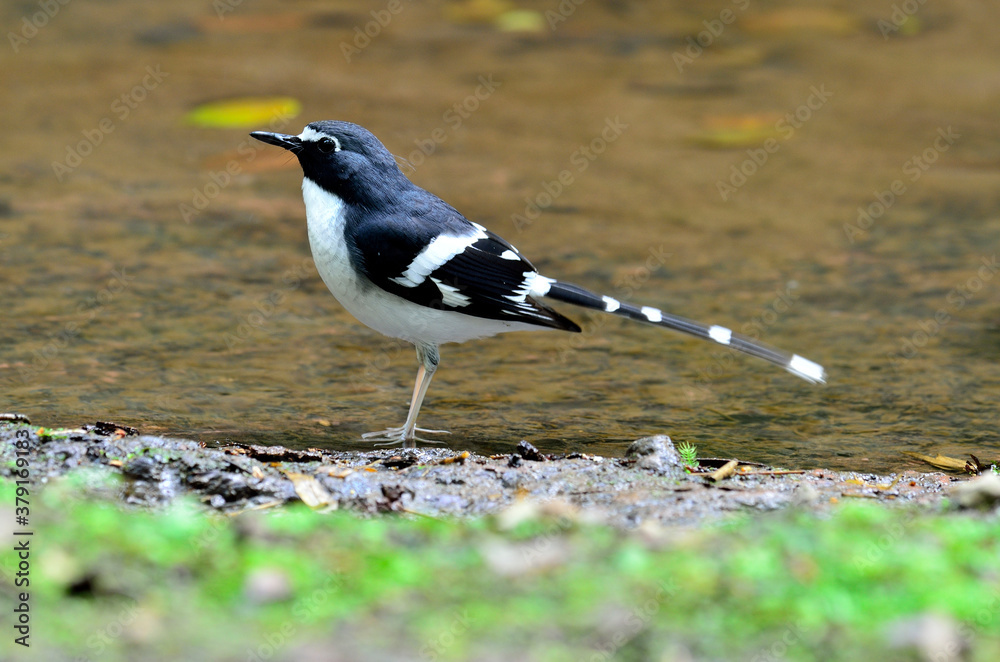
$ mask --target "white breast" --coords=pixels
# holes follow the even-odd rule
[[[342,199],[326,191],[308,178],[304,178],[302,187],[307,217],[309,241],[318,273],[337,300],[358,320],[382,334],[416,343],[437,345],[449,342],[463,342],[470,339],[491,336],[504,331],[525,330],[538,330],[536,326],[521,323],[484,319],[449,311],[438,310],[417,305],[373,285],[357,273],[351,264],[344,233],[346,205]]]
[[[346,205],[342,199],[324,190],[310,179],[304,177],[302,186],[307,218],[309,240],[313,256],[318,272],[334,296],[346,306],[348,300],[356,298],[358,290],[357,276],[351,266],[344,234]]]

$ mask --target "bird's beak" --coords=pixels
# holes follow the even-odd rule
[[[297,136],[261,131],[252,131],[249,135],[254,138],[263,142],[281,147],[294,152],[298,151],[302,144],[300,138]]]

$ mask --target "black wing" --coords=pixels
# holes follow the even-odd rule
[[[465,219],[461,214],[439,199],[426,194],[427,198],[407,204],[406,213],[354,214],[348,216],[348,242],[355,265],[374,285],[419,305],[457,312],[476,317],[526,323],[572,331],[581,330],[575,323],[529,296],[528,291],[538,272],[513,246],[497,235]]]

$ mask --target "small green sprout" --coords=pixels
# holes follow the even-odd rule
[[[682,442],[676,447],[684,465],[696,468],[698,467],[697,454],[697,447],[686,442]]]

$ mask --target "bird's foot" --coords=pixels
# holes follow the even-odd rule
[[[412,435],[408,437],[405,427],[394,427],[379,431],[371,432],[362,434],[361,438],[366,441],[376,441],[375,446],[390,446],[399,444],[405,448],[411,448],[415,447],[415,442],[420,441],[433,444],[441,444],[446,442],[419,437],[416,433],[437,434],[450,434],[450,432],[445,430],[436,430],[419,428],[415,428]]]

